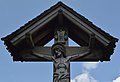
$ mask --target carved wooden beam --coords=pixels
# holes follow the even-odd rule
[[[50,61],[43,58],[37,57],[33,55],[32,56],[32,51],[33,51],[39,54],[45,55],[52,56],[51,51],[51,47],[35,47],[32,49],[28,49],[23,51],[16,55],[22,56],[18,58],[19,59],[12,57],[16,60],[13,61]],[[81,59],[82,58],[78,58],[75,60],[73,61],[97,61],[101,60],[102,54],[103,54],[102,51],[94,49],[93,49],[91,53],[92,54],[89,54]],[[69,56],[70,56],[83,53],[87,51],[89,47],[67,47],[66,45],[66,55]]]

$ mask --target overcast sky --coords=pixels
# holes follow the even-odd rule
[[[72,8],[80,14],[86,17],[87,18],[97,26],[101,28],[101,29],[118,38],[120,38],[120,0],[62,0],[65,4]],[[5,36],[13,32],[26,23],[32,19],[37,16],[45,10],[49,8],[61,0],[0,0],[0,38]],[[0,42],[0,82],[52,82],[53,70],[53,66],[51,62],[46,62],[48,63],[42,62],[13,62],[9,52],[6,49],[3,42],[1,40]],[[120,43],[118,42],[114,53],[111,57],[111,61],[107,62],[97,62],[91,63],[77,62],[71,63],[71,76],[72,82],[120,82]],[[70,44],[72,45],[76,45],[71,41]]]

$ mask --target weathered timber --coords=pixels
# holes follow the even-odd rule
[[[31,52],[33,51],[38,53],[44,55],[52,56],[51,51],[51,47],[36,47],[33,49],[28,49],[23,51],[16,55],[22,56],[19,58],[15,58],[14,56],[15,60],[13,61],[50,61],[43,58],[39,58],[33,55],[32,54]],[[86,56],[81,59],[77,58],[78,59],[72,61],[97,61],[101,60],[102,51],[101,50],[97,50],[95,49],[93,50],[92,50],[91,54],[90,54]],[[87,51],[88,47],[66,47],[66,56],[70,56],[80,54],[86,51]]]
[[[35,18],[11,34],[3,38],[2,39],[7,47],[8,50],[13,58],[14,61],[23,61],[27,62],[38,61],[43,61],[47,62],[48,61],[53,62],[53,82],[70,82],[70,62],[73,61],[110,61],[110,57],[113,53],[116,45],[115,44],[118,40],[118,39],[110,35],[96,26],[91,22],[87,19],[70,8],[61,2],[58,2],[58,3]],[[69,46],[68,42],[69,38],[70,38],[80,46],[78,47],[73,47]],[[50,47],[45,47],[44,45],[48,43],[48,42],[53,39],[54,39],[54,44]]]

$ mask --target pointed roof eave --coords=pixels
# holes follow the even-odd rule
[[[96,26],[91,22],[83,16],[76,12],[71,8],[67,6],[61,2],[58,2],[58,3],[47,10],[32,20],[28,22],[28,23],[21,27],[17,30],[11,34],[3,38],[2,39],[8,47],[9,50],[10,47],[8,46],[13,45],[14,42],[15,45],[21,41],[25,38],[25,34],[29,32],[29,33],[33,33],[34,32],[45,24],[52,20],[54,18],[58,15],[58,12],[60,9],[63,10],[63,15],[68,19],[71,21],[81,29],[85,31],[89,34],[93,33],[95,34],[95,38],[100,41],[103,45],[108,46],[110,47],[113,52],[113,48],[115,48],[115,42],[119,41],[117,40],[119,39],[115,38],[107,33]]]
[[[33,32],[38,29],[37,28],[36,26],[35,28],[33,27],[34,28],[31,27],[32,25],[37,26],[39,24],[41,24],[39,27],[45,24],[51,20],[56,16],[57,16],[59,10],[62,9],[64,11],[64,15],[70,20],[76,24],[81,27],[83,26],[86,27],[81,29],[83,29],[89,33],[91,33],[89,34],[93,33],[97,34],[96,38],[100,40],[102,42],[104,42],[103,44],[104,44],[106,43],[103,41],[107,41],[106,42],[107,43],[111,42],[105,38],[107,37],[108,39],[110,38],[114,39],[118,40],[117,39],[113,37],[99,28],[97,27],[91,22],[87,19],[76,12],[71,8],[70,8],[61,2],[58,2],[58,3],[47,10],[32,20],[30,21],[19,29],[14,32],[6,37],[1,39],[5,41],[7,40],[11,40],[11,42],[13,42],[17,40],[17,38],[21,38],[19,37],[25,38],[23,37],[22,36],[26,35],[25,34],[25,33],[30,32],[32,33]],[[19,36],[15,39],[12,38],[16,37],[17,36],[15,35]],[[102,37],[102,41],[101,39]],[[44,18],[45,17],[47,18]],[[43,22],[44,21],[46,22]],[[29,30],[26,30],[27,29]]]

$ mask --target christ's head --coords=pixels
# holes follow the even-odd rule
[[[55,43],[52,47],[52,53],[54,57],[55,55],[55,58],[66,57],[65,54],[66,51],[64,45],[60,43]]]

